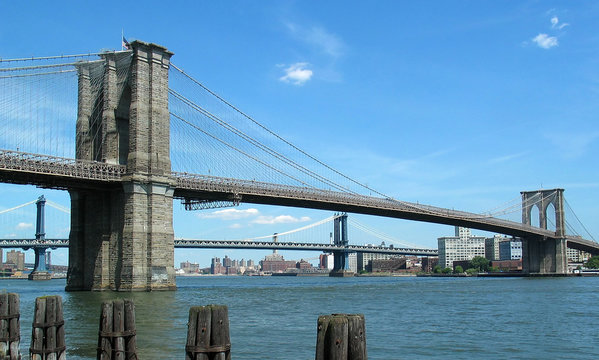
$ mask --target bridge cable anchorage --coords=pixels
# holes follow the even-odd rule
[[[203,115],[224,128],[268,154],[299,171],[341,191],[356,194],[357,193],[322,176],[301,165],[269,147],[226,122],[195,103],[174,90],[169,88],[169,92],[174,96]]]
[[[365,189],[385,198],[389,198],[388,196],[359,182],[335,169],[327,164],[321,161],[282,137],[269,129],[244,112],[239,109],[205,86],[197,80],[175,65],[176,64],[170,63],[171,67],[179,72],[194,83],[202,88],[223,103],[247,119],[273,136],[286,144],[310,159],[347,180]]]

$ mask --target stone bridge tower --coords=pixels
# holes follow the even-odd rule
[[[70,189],[71,203],[71,225],[67,290],[114,290],[129,291],[170,290],[175,288],[174,265],[174,235],[172,223],[172,207],[174,184],[171,174],[170,151],[170,133],[168,102],[168,72],[172,53],[158,45],[135,41],[131,43],[131,51],[103,54],[100,61],[79,65],[79,93],[76,138],[76,158],[125,165],[126,173],[121,184],[115,187],[98,189]]]
[[[551,204],[555,211],[555,217],[554,222],[556,229],[555,238],[529,239],[523,239],[523,271],[532,274],[547,274],[551,273],[560,274],[565,274],[567,271],[567,257],[566,250],[567,246],[564,209],[564,189],[553,189],[549,190],[542,190],[521,192],[522,200],[522,221],[524,224],[531,225],[531,213],[533,208],[537,207],[539,211],[539,224],[541,228],[547,229],[548,221],[547,210]]]

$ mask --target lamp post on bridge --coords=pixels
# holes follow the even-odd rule
[[[35,261],[34,268],[27,278],[30,280],[49,280],[51,276],[46,266],[46,252],[49,247],[41,245],[45,243],[45,207],[46,199],[42,194],[36,202],[37,209],[36,226],[36,241],[39,245],[33,247],[35,254]]]

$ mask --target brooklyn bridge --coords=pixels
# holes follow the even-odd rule
[[[0,70],[0,181],[67,190],[71,199],[71,214],[67,290],[166,290],[175,288],[174,260],[173,199],[180,199],[188,210],[212,208],[250,203],[320,209],[467,227],[514,236],[523,240],[523,269],[530,274],[565,274],[567,247],[598,254],[599,246],[596,242],[568,232],[563,189],[523,191],[516,211],[521,213],[522,222],[505,220],[499,217],[514,208],[497,209],[492,213],[479,214],[402,201],[388,196],[333,168],[269,129],[209,89],[198,80],[171,62],[172,53],[157,44],[133,41],[129,50],[94,54],[2,60]],[[63,105],[65,96],[76,97],[76,110]],[[533,226],[532,215],[538,210],[538,226]]]

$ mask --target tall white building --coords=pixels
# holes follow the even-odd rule
[[[470,260],[476,256],[485,256],[485,237],[477,236],[472,236],[470,230],[466,228],[456,227],[455,232],[456,236],[450,237],[442,237],[438,239],[439,265],[444,268],[446,267],[453,268],[453,262],[456,261]]]

